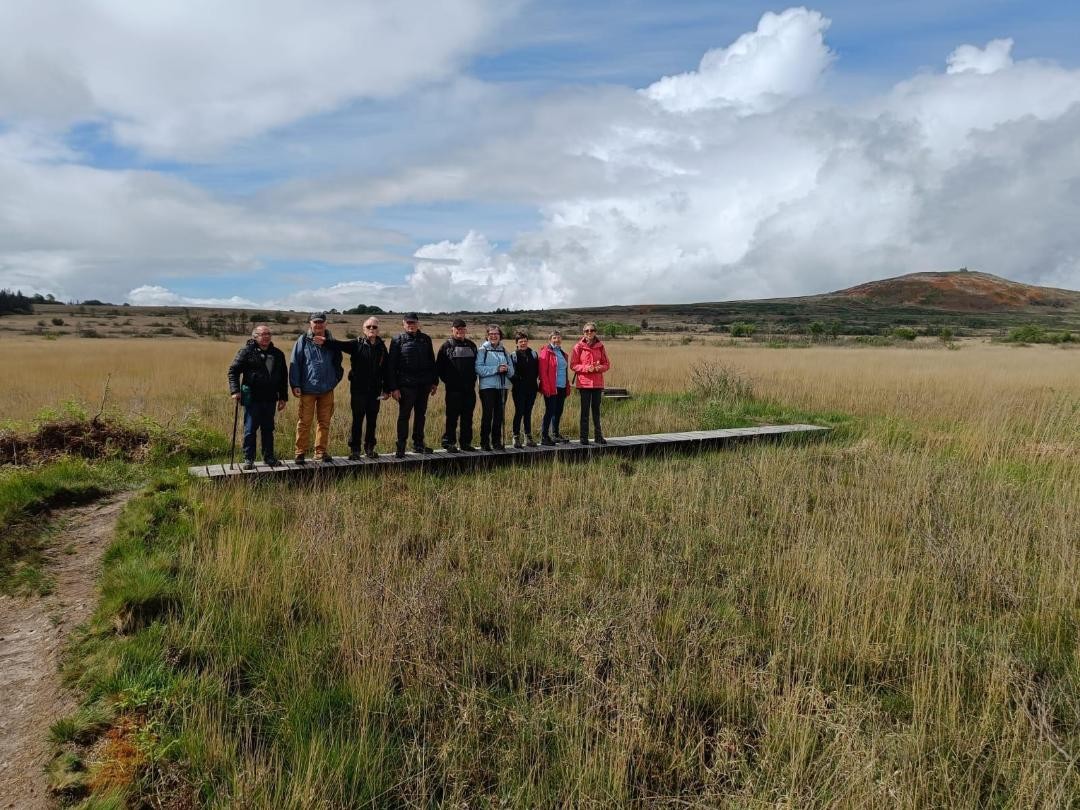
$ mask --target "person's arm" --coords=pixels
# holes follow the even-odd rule
[[[513,354],[507,353],[506,358],[507,356],[507,370],[506,375],[508,379],[513,379],[515,372],[515,362]]]
[[[359,339],[338,340],[334,339],[324,339],[323,347],[331,350],[335,350],[352,356],[358,351],[359,345]]]
[[[607,355],[605,346],[601,346],[601,357],[599,362],[596,367],[597,372],[602,373],[607,372],[610,368],[610,363]]]
[[[498,374],[498,364],[489,367],[488,361],[490,352],[481,347],[477,351],[474,366],[477,376],[481,378],[494,376]],[[483,362],[481,359],[481,352],[483,355]]]
[[[291,361],[289,367],[289,384],[295,397],[299,397],[300,395],[302,380],[303,350],[302,344],[304,339],[302,335],[294,344],[291,353]]]
[[[242,348],[237,353],[228,369],[228,375],[229,393],[233,396],[239,396],[241,389],[241,383],[240,379],[242,370],[242,361],[246,352],[246,348]]]
[[[432,381],[430,389],[430,393],[434,395],[437,389],[439,380],[437,373],[436,360],[433,344],[429,337],[427,341],[430,363],[430,367],[432,371]]]
[[[286,360],[283,352],[275,348],[281,365],[278,375],[278,384],[277,399],[279,402],[279,410],[285,407],[284,403],[287,402],[289,394],[289,383],[287,371]]]
[[[401,396],[398,389],[398,376],[397,371],[400,360],[400,345],[396,338],[391,340],[386,363],[385,382],[386,391],[396,400]]]
[[[435,365],[436,375],[443,383],[449,385],[451,381],[452,365],[449,356],[449,343],[444,343],[437,352]]]
[[[581,363],[580,357],[581,353],[580,349],[576,344],[571,353],[569,366],[571,370],[577,373],[588,373],[587,366]]]

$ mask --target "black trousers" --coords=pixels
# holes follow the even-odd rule
[[[500,445],[504,444],[503,433],[504,427],[505,389],[480,389],[480,397],[482,410],[480,428],[480,440],[482,445]]]
[[[549,437],[554,434],[560,434],[560,424],[566,399],[566,389],[560,389],[554,396],[544,396],[545,409],[542,419],[542,436]]]
[[[531,416],[535,401],[538,393],[536,389],[525,390],[514,388],[513,393],[513,399],[515,407],[513,422],[513,434],[518,436],[523,425],[525,433],[531,435],[532,431],[531,424]]]
[[[399,412],[397,423],[397,445],[400,449],[405,447],[409,433],[410,415],[414,414],[412,428],[412,438],[414,447],[423,446],[427,407],[430,394],[430,387],[400,387]]]
[[[381,403],[378,394],[372,394],[362,391],[351,391],[351,402],[352,420],[350,432],[349,446],[352,451],[358,452],[362,449],[369,450],[375,448],[377,421]],[[360,443],[363,431],[363,444]],[[364,429],[366,422],[366,432]]]
[[[257,446],[257,439],[256,432],[261,433],[262,447],[264,460],[274,458],[274,418],[277,405],[276,400],[267,402],[250,402],[244,409],[244,421],[243,450],[246,461],[255,461]]]
[[[603,388],[579,388],[581,409],[580,416],[580,438],[588,438],[589,415],[591,411],[594,428],[594,438],[602,437],[600,417]]]
[[[476,402],[476,394],[474,389],[459,391],[447,389],[445,404],[446,409],[445,426],[442,442],[444,447],[460,443],[460,445],[471,445],[473,437],[473,418]]]

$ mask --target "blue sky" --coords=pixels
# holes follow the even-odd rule
[[[954,133],[928,148],[960,161],[954,142],[1032,116],[1047,126],[1031,138],[1051,138],[1070,104],[1024,107],[1019,81],[1061,81],[1069,89],[1077,71],[1080,3],[1003,0],[831,2],[788,14],[786,33],[770,34],[762,16],[788,7],[758,2],[541,2],[509,4],[459,0],[448,11],[414,0],[380,30],[366,30],[344,3],[322,0],[327,25],[289,36],[303,7],[281,0],[257,22],[230,10],[217,32],[205,30],[209,4],[193,3],[187,20],[158,25],[151,2],[140,20],[117,20],[115,10],[91,1],[81,25],[101,32],[101,51],[61,31],[43,56],[21,40],[20,29],[42,31],[42,5],[16,0],[0,14],[14,77],[0,87],[0,166],[37,189],[77,185],[85,206],[63,219],[81,223],[66,234],[44,191],[8,201],[27,210],[0,220],[0,284],[41,289],[65,297],[132,298],[186,301],[235,298],[255,304],[333,304],[347,295],[429,306],[459,302],[439,284],[468,286],[485,303],[524,303],[515,274],[552,276],[528,304],[561,303],[576,274],[609,261],[612,301],[638,296],[715,298],[810,292],[855,278],[858,267],[872,275],[964,258],[952,245],[918,244],[903,256],[903,247],[926,230],[900,222],[877,243],[853,243],[848,261],[831,253],[814,260],[821,269],[799,275],[762,235],[800,227],[775,218],[817,194],[816,211],[837,198],[823,184],[804,186],[761,169],[754,128],[774,115],[783,162],[792,161],[794,177],[820,177],[848,132],[888,120],[938,136],[923,106],[974,89],[988,99]],[[672,235],[670,211],[649,220],[643,211],[675,200],[703,212],[713,205],[718,225],[742,224],[705,246],[693,231]],[[640,91],[679,73],[696,86],[692,114],[648,92],[661,108],[645,109]],[[960,45],[983,49],[993,40],[1011,40],[1001,65],[949,70],[945,63]],[[941,165],[930,182],[913,156],[927,144],[905,146],[909,194],[954,179],[961,165]],[[1042,262],[1012,269],[1011,275],[1042,282],[1075,283],[1076,266]],[[729,181],[753,190],[771,182],[774,190],[744,210],[708,191]],[[262,25],[269,42],[244,54],[229,50],[235,31],[248,23]],[[119,51],[119,64],[161,72],[156,80],[118,79],[104,66]],[[714,149],[743,150],[756,170],[740,177]],[[700,61],[715,49],[727,66],[709,77]],[[335,26],[351,35],[333,50]],[[371,43],[384,44],[369,58],[356,55]],[[305,35],[308,52],[287,53]],[[873,156],[882,145],[866,142],[858,148]],[[817,155],[816,169],[794,162]],[[130,41],[139,25],[147,44]],[[900,102],[896,86],[915,88]],[[621,277],[631,264],[637,285]],[[15,83],[43,88],[32,96]],[[987,103],[1002,110],[985,120]],[[921,196],[903,205],[929,206]],[[743,238],[742,253],[726,247]],[[815,74],[803,87],[798,72]]]

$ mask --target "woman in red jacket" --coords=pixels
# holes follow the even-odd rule
[[[569,358],[561,347],[562,333],[556,330],[551,333],[548,344],[544,346],[539,355],[539,390],[544,399],[545,408],[543,416],[541,445],[552,446],[570,441],[560,434],[560,423],[566,398],[569,394]]]
[[[576,374],[576,386],[579,391],[581,405],[580,424],[580,442],[584,445],[588,445],[588,420],[591,411],[594,428],[594,438],[597,444],[607,444],[602,434],[600,419],[600,407],[604,384],[604,373],[609,370],[610,366],[604,345],[596,335],[595,323],[585,323],[582,338],[573,347],[570,363],[571,368]]]

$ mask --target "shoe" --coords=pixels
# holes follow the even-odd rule
[[[480,449],[485,452],[491,452],[492,447],[489,443],[485,442],[481,442]]]
[[[256,466],[254,460],[247,460],[242,464],[242,469],[250,471],[255,470]]]
[[[426,446],[427,445],[413,445],[413,452],[421,454],[429,454],[434,453],[434,449]]]
[[[460,450],[464,452],[476,452],[478,449],[470,444],[465,444],[460,447]]]
[[[269,457],[264,460],[264,462],[266,465],[273,468],[274,467],[281,466],[282,462],[275,457]]]
[[[454,454],[461,452],[456,445],[450,444],[452,445],[446,445],[444,448],[447,453]]]
[[[601,445],[607,445],[608,443],[606,439],[602,436],[598,435],[595,439],[595,443]]]
[[[492,446],[493,450],[498,451],[504,451],[507,449],[506,448],[504,444],[493,444]]]
[[[404,447],[398,447],[395,452],[395,458],[400,459],[405,458],[406,452]]]
[[[324,453],[321,455],[316,457],[316,460],[322,463],[329,463],[333,462],[333,456],[328,453]]]
[[[305,454],[296,454],[294,461],[297,466],[302,466],[306,464]]]
[[[363,456],[359,451],[353,451],[348,455],[348,460],[353,461],[360,461]]]
[[[533,448],[538,446],[537,442],[533,438],[530,434],[526,434],[526,438],[525,445],[527,447]]]
[[[567,443],[571,440],[557,432],[552,435],[553,440],[558,444]]]
[[[547,436],[542,436],[540,444],[543,446],[556,446],[557,443],[551,437]]]
[[[584,446],[585,445],[589,445],[589,440],[586,436],[582,436],[579,441],[580,444]]]
[[[523,443],[520,434],[514,434],[513,445],[514,449],[523,449]]]
[[[369,459],[377,459],[381,456],[375,449],[374,447],[370,447],[366,450],[366,454]]]

